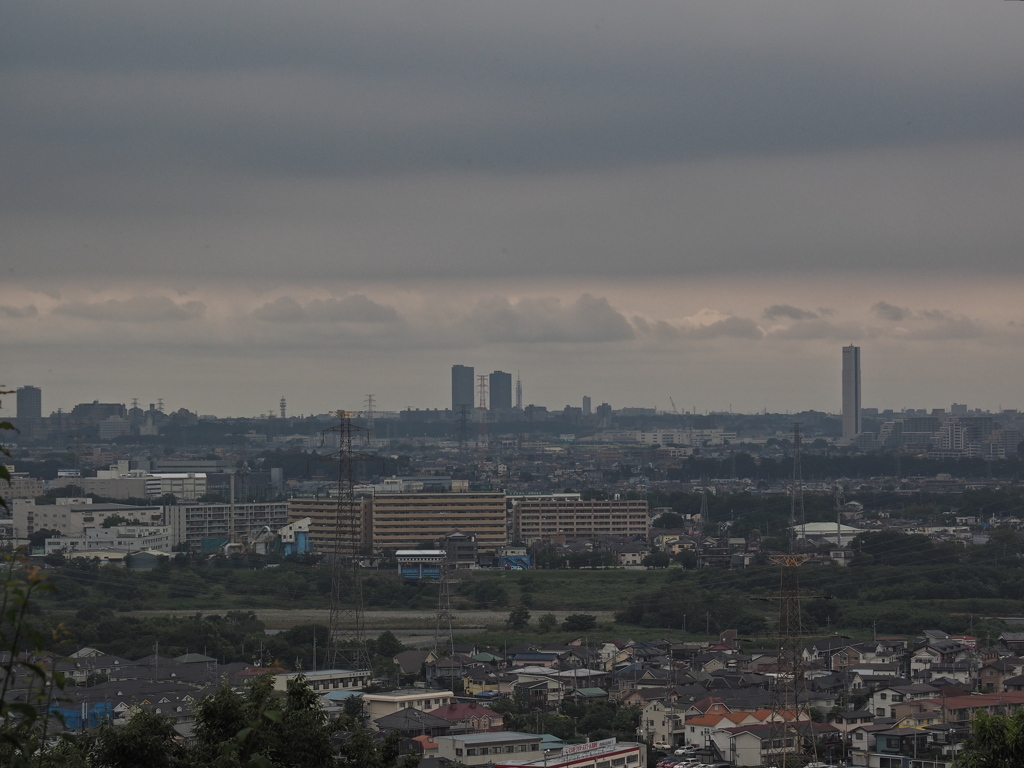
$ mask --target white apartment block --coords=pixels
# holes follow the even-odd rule
[[[645,431],[641,430],[635,430],[631,433],[635,441],[645,445],[666,446],[684,446],[695,447],[722,446],[736,441],[738,435],[734,432],[728,432],[721,428],[711,429],[690,429],[656,430]]]
[[[179,504],[166,507],[166,523],[171,529],[173,547],[185,542],[191,551],[201,551],[203,539],[228,539],[232,537],[237,541],[254,539],[265,527],[275,532],[288,524],[288,504],[284,502],[269,502],[265,503],[247,503],[223,504],[201,503]]]
[[[168,494],[173,494],[177,499],[195,500],[207,493],[207,477],[205,473],[164,473],[148,475],[146,479],[146,496],[156,498]]]

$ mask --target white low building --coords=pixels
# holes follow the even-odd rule
[[[171,529],[167,526],[131,525],[121,525],[108,528],[96,528],[86,531],[82,536],[72,537],[46,538],[45,543],[45,553],[49,555],[54,553],[67,554],[103,550],[134,552],[145,550],[158,550],[162,552],[170,552],[172,548],[171,539]]]

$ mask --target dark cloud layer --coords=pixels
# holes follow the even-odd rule
[[[1020,271],[1024,226],[1015,205],[1023,196],[1024,90],[1020,19],[1005,3],[971,4],[956,0],[860,0],[856,4],[785,0],[738,9],[716,0],[630,4],[589,0],[529,4],[458,0],[273,3],[53,0],[10,4],[0,14],[0,94],[6,108],[0,131],[0,221],[15,277],[90,275],[147,277],[181,272],[238,277],[407,279],[515,275],[644,275],[862,270]]]

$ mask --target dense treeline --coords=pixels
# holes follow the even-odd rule
[[[997,531],[985,546],[968,546],[951,542],[937,542],[924,535],[911,535],[890,531],[878,531],[861,535],[851,545],[857,554],[848,568],[824,565],[800,567],[798,575],[802,592],[808,596],[804,603],[804,623],[810,630],[845,628],[903,634],[915,633],[932,626],[952,631],[997,634],[1005,627],[996,617],[1024,614],[1024,539],[1014,531]],[[635,595],[617,617],[620,621],[645,626],[681,626],[684,616],[698,616],[709,623],[712,633],[732,626],[744,632],[764,631],[771,625],[771,604],[762,602],[780,589],[780,570],[767,565],[736,571],[709,569],[697,572],[672,571],[663,587]],[[754,610],[759,604],[770,610]]]
[[[396,731],[379,741],[363,730],[355,712],[347,712],[336,720],[329,719],[319,702],[319,698],[303,680],[290,683],[284,696],[273,692],[270,677],[262,677],[240,693],[225,686],[197,705],[192,740],[183,746],[170,719],[144,708],[134,713],[126,725],[117,727],[109,723],[81,734],[48,741],[42,719],[16,725],[5,723],[0,729],[0,758],[6,765],[69,768],[246,768],[323,768],[348,766],[362,768],[411,768],[419,762],[419,755],[400,755],[400,734]]]

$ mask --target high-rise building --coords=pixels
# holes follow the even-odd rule
[[[489,410],[510,410],[512,406],[512,378],[510,373],[499,371],[495,371],[489,375]]]
[[[472,410],[474,404],[475,382],[474,368],[470,366],[453,365],[451,374],[452,390],[452,410],[458,412],[463,405]]]
[[[34,386],[24,386],[18,388],[16,392],[16,414],[19,419],[30,418],[41,418],[42,412],[41,389]]]
[[[590,416],[592,413],[592,400],[590,396],[582,396],[582,412],[584,416]]]
[[[861,433],[862,429],[861,418],[861,384],[860,347],[851,345],[842,348],[842,417],[843,439],[850,439]]]

